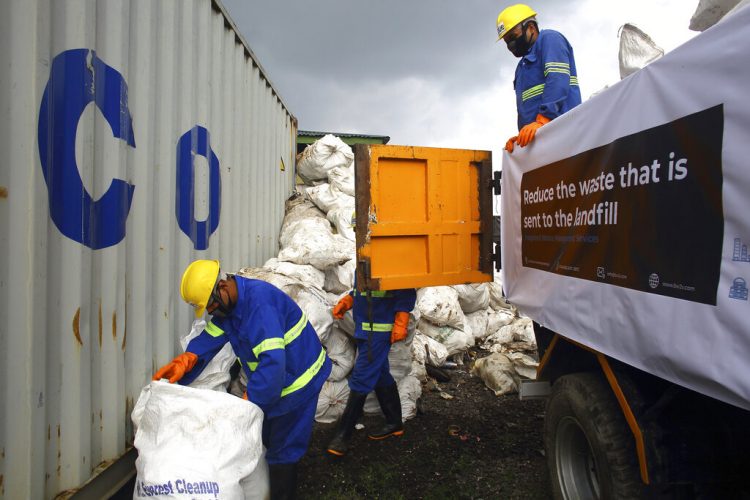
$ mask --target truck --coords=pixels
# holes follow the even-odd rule
[[[745,89],[750,77],[746,54],[750,51],[750,7],[745,8],[540,129],[531,146],[503,155],[502,170],[493,174],[490,152],[395,146],[359,146],[355,149],[357,197],[356,219],[358,283],[361,289],[382,290],[412,286],[437,286],[493,280],[497,268],[508,301],[533,320],[540,358],[536,380],[522,384],[521,398],[546,397],[544,443],[554,497],[565,499],[612,498],[725,498],[747,495],[750,435],[750,306],[747,283],[750,278],[750,169],[746,168],[750,152],[750,106]],[[500,245],[493,241],[492,196],[501,195]]]

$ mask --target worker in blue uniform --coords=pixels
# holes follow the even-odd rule
[[[220,263],[215,260],[196,260],[187,267],[181,282],[181,297],[194,307],[197,319],[205,311],[212,316],[204,330],[188,344],[186,351],[155,373],[154,379],[169,378],[170,383],[190,384],[228,341],[239,359],[248,379],[245,398],[260,407],[264,414],[262,438],[269,467],[271,499],[294,498],[296,489],[296,467],[309,445],[320,390],[331,371],[331,363],[306,315],[288,295],[267,282],[230,275],[220,280]]]
[[[350,393],[347,403],[335,433],[327,448],[329,453],[338,457],[346,454],[353,429],[361,415],[367,395],[374,390],[385,417],[385,424],[383,428],[370,434],[369,439],[380,440],[392,436],[401,436],[404,432],[400,397],[398,391],[397,384],[390,373],[388,355],[391,344],[406,339],[410,312],[414,307],[416,300],[416,291],[412,289],[381,291],[358,291],[355,279],[354,289],[342,298],[333,309],[333,316],[338,319],[343,318],[345,312],[353,307],[355,326],[354,336],[358,349],[356,361],[349,378]]]
[[[553,30],[539,30],[536,19],[536,12],[525,4],[517,4],[506,8],[498,15],[497,22],[498,41],[504,40],[509,51],[520,60],[516,68],[514,82],[518,118],[517,122],[519,134],[509,139],[506,143],[505,150],[512,153],[516,143],[522,147],[527,146],[533,139],[538,129],[581,103],[581,96],[573,50],[570,44],[562,34]]]

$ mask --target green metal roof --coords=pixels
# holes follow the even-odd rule
[[[356,144],[386,144],[390,141],[390,136],[363,134],[341,133],[330,132],[312,131],[298,130],[297,135],[297,144],[311,144],[325,135],[330,134],[339,138],[345,143],[349,145]]]

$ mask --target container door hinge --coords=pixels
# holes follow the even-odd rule
[[[493,173],[493,179],[491,185],[492,188],[495,195],[500,195],[501,193],[501,186],[502,172],[500,171],[496,171],[494,172]]]

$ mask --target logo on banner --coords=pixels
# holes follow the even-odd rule
[[[524,266],[578,278],[716,306],[723,239],[724,220],[722,194],[723,179],[721,157],[724,119],[722,104],[659,126],[620,138],[609,144],[525,173],[521,182],[521,207],[522,251]],[[735,241],[734,260],[750,260],[746,247],[738,237]]]

